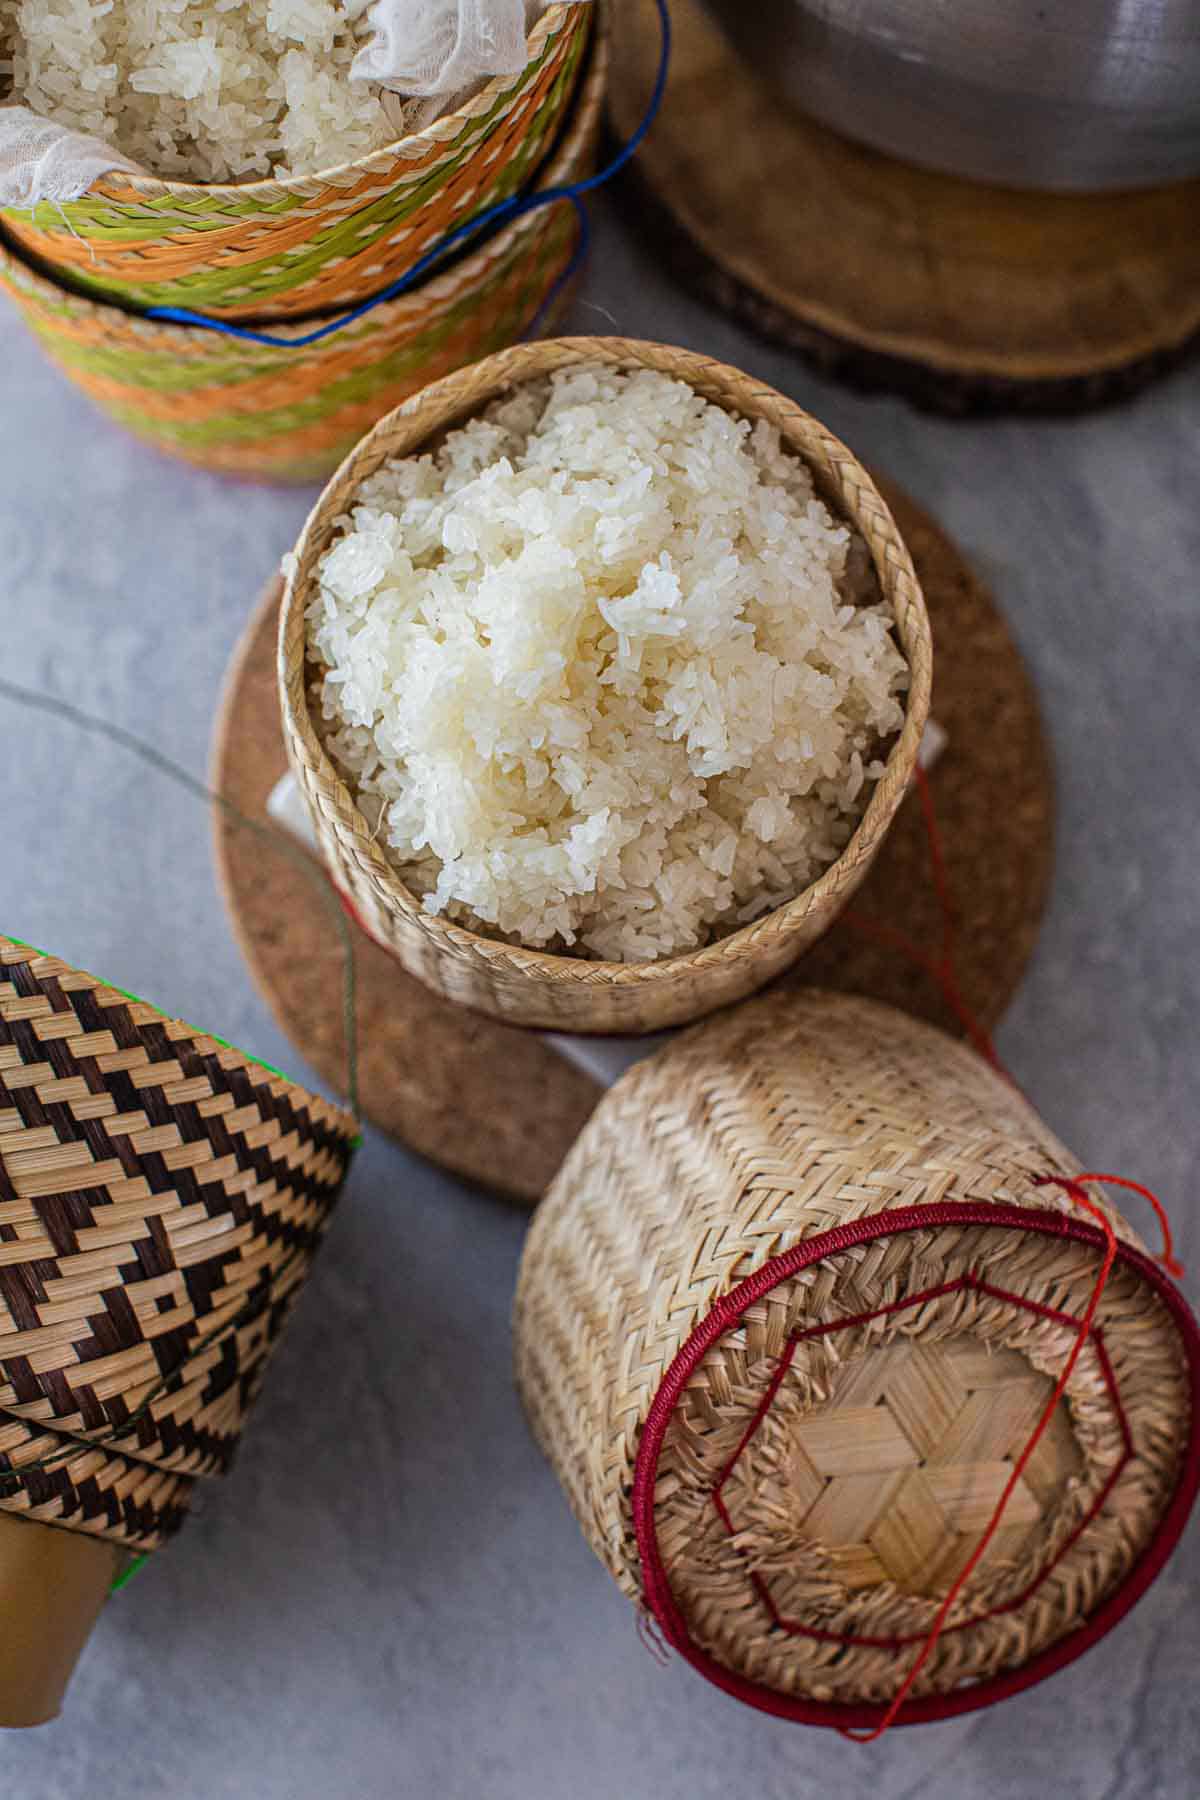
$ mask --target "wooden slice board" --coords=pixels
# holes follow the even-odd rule
[[[1137,192],[1064,196],[994,188],[917,169],[842,139],[778,99],[735,54],[699,0],[672,0],[674,44],[666,102],[630,172],[625,190],[679,276],[747,324],[803,353],[828,372],[868,387],[893,389],[938,410],[1067,410],[1124,396],[1178,360],[1200,339],[1200,181]],[[641,117],[660,56],[660,32],[654,0],[627,0],[615,38],[609,106],[613,132],[624,141]]]
[[[982,1024],[995,1024],[1016,987],[1037,935],[1052,863],[1052,784],[1041,720],[1029,677],[994,603],[944,534],[905,496],[881,482],[924,584],[935,640],[934,714],[950,739],[931,779],[952,893],[958,913],[960,983],[967,1003]],[[600,1089],[535,1033],[502,1025],[447,1003],[403,971],[389,955],[351,926],[357,971],[359,1067],[363,1112],[377,1126],[454,1173],[530,1204],[538,1199],[594,1105]],[[214,818],[218,871],[236,933],[260,991],[301,1055],[339,1094],[346,1089],[346,1052],[342,1027],[342,945],[318,885],[291,854],[271,855],[262,838],[220,810]],[[275,581],[264,596],[232,661],[215,737],[213,785],[244,817],[265,820],[268,795],[286,768],[276,688],[275,639],[281,584]],[[840,923],[782,981],[870,994],[958,1032],[937,986],[905,957]],[[853,910],[861,923],[883,922],[932,951],[939,946],[942,919],[930,877],[928,840],[918,805],[910,795]]]

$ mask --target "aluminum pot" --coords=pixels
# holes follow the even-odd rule
[[[742,54],[801,109],[849,137],[911,162],[977,180],[1017,187],[1075,191],[1141,187],[1200,177],[1200,0],[707,0]]]

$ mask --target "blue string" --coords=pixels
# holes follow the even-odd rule
[[[411,289],[432,268],[443,261],[456,246],[488,228],[499,228],[539,209],[565,201],[573,203],[580,222],[580,238],[570,262],[554,284],[528,330],[530,336],[581,265],[590,239],[590,226],[583,198],[613,178],[633,158],[652,126],[664,96],[671,51],[671,26],[667,0],[655,0],[661,24],[661,50],[655,85],[644,116],[634,133],[602,170],[584,180],[509,199],[482,211],[453,230],[392,284],[343,315],[299,337],[288,337],[223,321],[184,308],[162,307],[147,309],[146,318],[199,328],[269,347],[298,349],[314,345]]]

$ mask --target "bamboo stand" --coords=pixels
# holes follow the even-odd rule
[[[106,1599],[121,1560],[115,1546],[102,1539],[68,1532],[0,1513],[0,1728],[35,1727],[59,1715],[66,1689]]]

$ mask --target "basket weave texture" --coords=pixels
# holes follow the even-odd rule
[[[299,542],[281,613],[280,674],[283,724],[290,762],[307,800],[326,864],[367,930],[415,976],[447,998],[510,1023],[581,1032],[637,1033],[686,1022],[754,991],[790,964],[825,931],[865,878],[912,778],[930,699],[932,649],[927,613],[908,550],[874,484],[848,449],[794,403],[737,370],[690,351],[622,338],[566,338],[513,348],[426,388],[381,422],[339,469],[314,509]],[[803,456],[832,510],[858,527],[871,552],[882,596],[895,612],[898,639],[911,668],[905,721],[860,823],[842,855],[820,878],[786,905],[700,950],[652,962],[615,964],[532,951],[468,931],[424,910],[386,858],[320,740],[309,697],[314,669],[308,658],[305,612],[314,592],[317,566],[362,482],[390,458],[417,453],[446,428],[475,414],[515,385],[572,365],[597,362],[624,368],[652,368],[682,379],[706,398],[749,420],[764,418],[780,428],[786,447]]]
[[[131,307],[182,306],[231,320],[294,318],[351,306],[396,280],[455,226],[528,185],[568,113],[593,16],[590,4],[551,6],[530,34],[530,61],[518,77],[497,77],[465,105],[424,129],[353,162],[310,176],[279,177],[238,184],[194,184],[114,173],[100,177],[80,200],[0,212],[14,243],[68,285]]]
[[[12,297],[43,348],[73,382],[110,417],[157,448],[208,469],[263,480],[308,482],[325,478],[377,419],[429,380],[519,339],[536,325],[579,240],[575,211],[566,203],[525,215],[411,290],[316,344],[300,348],[257,345],[206,331],[149,320],[67,290],[37,273],[0,242],[0,289]],[[584,176],[594,165],[608,64],[607,8],[602,6],[583,84],[565,136],[546,167],[541,184],[558,187]],[[282,335],[304,336],[309,325],[280,326]]]
[[[697,1028],[629,1072],[603,1099],[534,1218],[516,1298],[516,1374],[532,1425],[593,1548],[630,1598],[651,1604],[672,1643],[713,1679],[767,1710],[814,1723],[862,1723],[897,1691],[947,1591],[977,1543],[1060,1372],[1099,1272],[1098,1233],[1074,1227],[1069,1199],[1036,1177],[1079,1169],[1014,1089],[971,1052],[928,1027],[865,1000],[812,993],[770,996]],[[981,1565],[968,1580],[915,1690],[931,1716],[984,1703],[1015,1669],[1031,1678],[1131,1578],[1180,1487],[1195,1404],[1182,1337],[1122,1218],[1105,1208],[1130,1256],[1115,1265],[1094,1331]]]
[[[37,951],[0,937],[0,1508],[139,1549],[154,1549],[182,1523],[195,1478],[226,1472],[270,1353],[308,1273],[344,1180],[357,1127],[349,1115],[213,1038]]]

